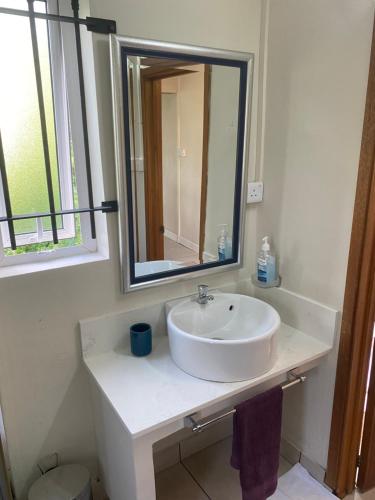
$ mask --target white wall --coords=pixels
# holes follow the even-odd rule
[[[178,197],[179,189],[178,185],[179,181],[179,161],[177,157],[177,93],[166,93],[162,86],[162,153],[163,193],[163,219],[165,230],[178,236],[179,226],[179,201]]]
[[[190,249],[195,247],[198,252],[199,238],[201,194],[203,134],[204,76],[204,65],[198,65],[186,68],[196,72],[178,77],[178,109],[179,131],[179,147],[185,150],[186,156],[179,158],[180,172],[180,192],[179,201],[180,207],[179,240],[187,245],[191,244]]]
[[[257,226],[257,245],[265,234],[272,234],[280,258],[280,267],[284,287],[340,309],[342,305],[348,252],[366,92],[374,5],[373,0],[270,0],[269,25],[264,153],[261,172],[265,185],[265,203],[258,209]]]
[[[18,496],[24,495],[31,479],[37,477],[36,460],[45,454],[58,451],[62,460],[94,461],[95,445],[88,385],[81,364],[78,335],[78,320],[107,312],[134,308],[141,301],[146,304],[194,292],[198,280],[136,293],[125,296],[121,295],[116,215],[109,215],[110,261],[4,279],[0,280],[0,394],[9,444],[13,474]],[[168,0],[153,2],[146,0],[91,0],[91,16],[117,19],[120,34],[259,53],[260,0],[235,0],[229,3],[223,0],[179,2]],[[107,37],[99,35],[95,37],[95,54],[97,93],[99,108],[100,140],[106,199],[112,199],[116,196],[108,44]],[[252,261],[249,236],[255,225],[254,212],[248,214],[247,227],[246,269],[239,272],[227,272],[206,279],[209,285],[216,286],[237,280],[249,274],[249,266]],[[255,151],[253,147],[251,161],[254,166]],[[255,126],[251,141],[255,146]]]
[[[348,253],[366,93],[374,4],[373,0],[271,0],[264,3],[263,25],[265,29],[266,65],[264,77],[264,94],[266,105],[262,119],[265,133],[259,153],[258,174],[263,177],[265,189],[264,203],[258,208],[256,242],[259,247],[261,237],[267,234],[272,235],[280,260],[280,270],[284,288],[342,310]],[[310,377],[312,386],[288,392],[285,397],[284,429],[289,439],[299,446],[310,459],[324,467],[326,465],[337,352]],[[311,439],[311,428],[319,429],[315,439]],[[301,413],[302,406],[311,410],[308,415]]]
[[[228,224],[228,235],[232,238],[233,220],[233,210],[235,182],[237,142],[240,74],[239,69],[213,65],[211,75],[210,114],[208,154],[207,208],[205,231],[205,252],[217,258],[217,240],[220,230],[219,225]]]
[[[199,241],[202,167],[203,133],[204,74],[204,65],[195,65],[184,68],[195,72],[172,78],[167,78],[162,81],[163,177],[164,226],[179,242],[198,252]],[[177,149],[185,151],[185,156],[177,155]],[[165,94],[174,90],[174,99]]]

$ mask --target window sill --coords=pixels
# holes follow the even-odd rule
[[[74,266],[84,264],[109,260],[109,256],[96,251],[91,253],[85,253],[64,257],[55,257],[57,258],[44,261],[18,264],[0,267],[0,279],[14,276],[18,276],[33,273]]]

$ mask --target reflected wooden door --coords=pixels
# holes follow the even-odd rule
[[[210,108],[211,88],[211,65],[205,65],[204,76],[204,92],[203,115],[203,136],[202,159],[201,191],[200,221],[199,242],[199,260],[201,264],[204,262],[205,230],[206,219],[207,199],[208,171],[208,159],[209,137]]]
[[[164,259],[164,236],[163,213],[163,188],[162,165],[162,129],[161,106],[161,80],[148,77],[142,73],[142,103],[143,125],[145,183],[145,202],[146,224],[147,256],[148,261]]]

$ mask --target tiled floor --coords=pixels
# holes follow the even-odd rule
[[[366,493],[362,493],[356,492],[351,495],[347,496],[344,500],[375,500],[375,490],[371,490]]]
[[[157,474],[156,478],[157,500],[242,500],[241,490],[239,485],[238,472],[230,466],[229,462],[231,451],[231,437],[204,449],[184,460],[182,464],[176,465]],[[354,493],[343,500],[375,500],[375,490],[362,494]],[[287,472],[292,466],[281,457],[280,461],[279,476]]]
[[[179,464],[163,471],[156,475],[157,500],[242,500],[242,496],[238,476],[238,471],[232,468],[229,463],[231,451],[231,438],[219,442],[189,457],[183,461],[183,465]],[[281,458],[280,464],[279,475],[283,474],[291,468],[290,464]]]
[[[156,482],[157,500],[207,500],[207,496],[180,463],[174,466],[161,472],[156,475]]]
[[[198,254],[192,250],[174,241],[169,238],[165,237],[164,240],[164,259],[169,260],[176,260],[184,263],[186,266],[191,265],[198,264],[199,262]]]

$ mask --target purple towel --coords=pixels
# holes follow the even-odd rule
[[[282,404],[283,392],[281,387],[277,386],[242,403],[237,406],[233,421],[233,439],[231,465],[240,471],[240,479],[242,490],[243,500],[264,500],[273,494],[277,488],[279,457],[281,436]]]

